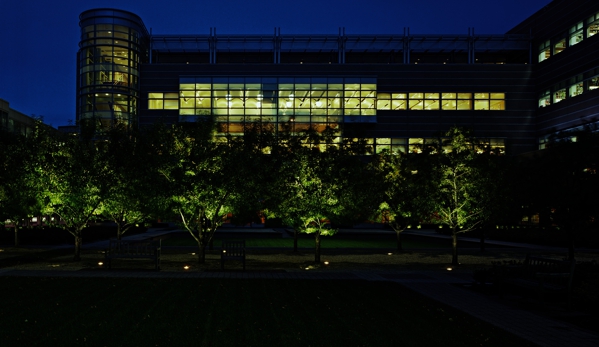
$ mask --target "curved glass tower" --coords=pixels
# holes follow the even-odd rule
[[[149,34],[141,18],[130,12],[113,9],[91,9],[80,14],[81,39],[79,45],[78,59],[77,100],[77,122],[93,121],[97,127],[105,127],[117,124],[131,125],[137,123],[137,114],[139,95],[139,64],[148,61]]]

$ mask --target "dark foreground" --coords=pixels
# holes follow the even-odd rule
[[[495,346],[531,346],[527,342],[465,314],[420,296],[396,283],[356,281],[335,281],[191,279],[37,278],[0,277],[0,313],[2,346],[77,346],[172,346],[184,344],[202,346]]]

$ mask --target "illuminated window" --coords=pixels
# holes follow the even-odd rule
[[[505,110],[505,93],[474,93],[474,110]]]
[[[587,23],[587,37],[590,37],[596,35],[599,31],[599,13],[598,13],[588,18]]]
[[[569,97],[574,97],[582,94],[584,89],[583,87],[583,83],[581,82],[580,82],[569,87]]]
[[[550,41],[548,40],[541,44],[539,48],[539,57],[538,62],[541,62],[551,57],[551,52]]]
[[[376,153],[381,153],[384,151],[391,153],[391,139],[389,138],[377,138],[376,141]]]
[[[391,141],[391,149],[393,154],[406,153],[407,151],[407,139],[403,138],[392,138]]]
[[[503,93],[490,93],[490,110],[505,110],[505,94]]]
[[[566,89],[560,89],[554,93],[554,98],[553,102],[556,103],[560,102],[566,98]]]
[[[593,77],[595,78],[591,78],[588,83],[588,89],[591,90],[598,89],[599,87],[599,77]]]
[[[441,101],[442,109],[445,110],[457,110],[457,94],[455,93],[442,93],[441,97]]]
[[[559,53],[563,51],[566,47],[566,42],[565,37],[564,39],[560,39],[560,40],[556,42],[553,48],[553,53],[554,55]]]
[[[394,110],[406,110],[407,108],[407,94],[405,93],[392,93],[391,96],[391,109]]]
[[[148,109],[179,109],[179,98],[177,93],[148,93]]]
[[[582,41],[584,37],[583,32],[583,22],[581,22],[569,29],[569,46],[572,46]]]
[[[427,110],[439,110],[439,104],[440,106],[439,99],[439,93],[425,93],[424,98],[424,109]]]
[[[424,93],[409,93],[409,101],[408,105],[410,110],[424,110]]]
[[[472,94],[470,93],[458,93],[457,96],[457,110],[471,110],[472,108]]]
[[[545,91],[539,98],[539,107],[545,107],[551,105],[551,95],[550,91]]]
[[[409,153],[422,153],[422,152],[424,145],[424,139],[422,138],[409,138],[408,141],[408,147]]]

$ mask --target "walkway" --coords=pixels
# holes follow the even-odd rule
[[[121,271],[96,271],[14,270],[8,268],[0,270],[0,276],[80,277],[93,278],[119,277],[124,278],[189,278],[200,279],[219,278],[242,279],[286,279],[309,280],[349,280],[388,281],[398,283],[441,303],[451,306],[477,318],[544,347],[562,346],[593,347],[599,346],[599,335],[584,330],[569,324],[553,320],[531,312],[511,307],[501,302],[459,286],[459,284],[468,284],[472,282],[470,273],[455,271],[377,271],[301,271],[279,272],[189,272]],[[127,239],[157,237],[169,231],[152,230],[147,233],[128,236]],[[85,245],[86,248],[104,248],[107,241]]]

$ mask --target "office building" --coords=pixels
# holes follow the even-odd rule
[[[161,122],[171,123],[195,121],[199,117],[215,117],[218,134],[241,135],[245,123],[258,121],[274,123],[276,131],[285,131],[290,124],[292,131],[330,127],[337,130],[338,139],[366,138],[375,152],[387,149],[400,152],[417,151],[419,146],[454,125],[472,129],[479,139],[490,146],[504,148],[508,154],[520,154],[544,148],[549,137],[596,121],[599,112],[599,2],[590,0],[555,0],[508,32],[494,35],[478,35],[472,27],[465,35],[418,35],[398,26],[398,35],[347,35],[343,27],[334,35],[285,35],[276,27],[271,35],[218,35],[215,28],[207,28],[207,34],[189,35],[170,35],[150,34],[139,16],[129,12],[113,9],[91,9],[80,14],[81,41],[78,56],[77,121],[90,120],[103,124],[122,122],[136,126]]]

